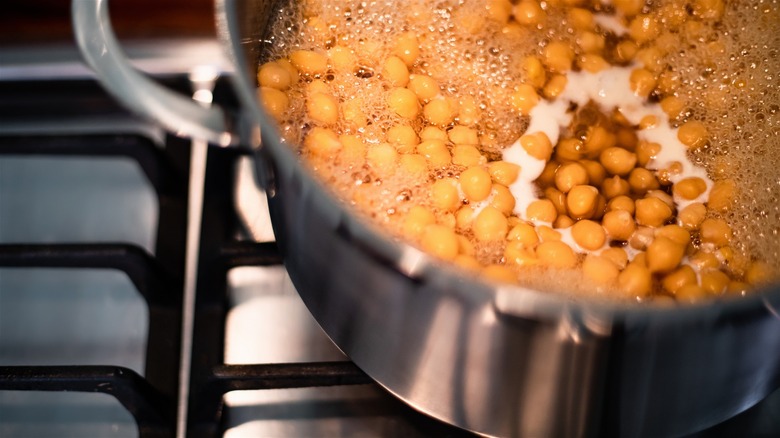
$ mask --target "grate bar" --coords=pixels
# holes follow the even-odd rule
[[[243,365],[224,365],[215,367],[213,378],[225,391],[294,388],[368,384],[374,381],[369,377],[352,362],[313,362],[311,363],[261,364]]]

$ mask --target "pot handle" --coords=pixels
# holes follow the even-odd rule
[[[115,36],[108,11],[108,0],[73,0],[71,6],[72,19],[76,41],[88,65],[94,70],[103,86],[116,98],[132,111],[144,117],[158,122],[165,128],[177,134],[207,140],[212,143],[227,146],[236,142],[236,136],[230,132],[227,118],[223,109],[215,106],[208,108],[155,82],[134,68],[128,61]]]

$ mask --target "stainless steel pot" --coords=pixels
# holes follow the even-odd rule
[[[750,407],[780,385],[780,288],[776,285],[746,298],[669,308],[625,306],[591,302],[577,302],[517,287],[483,283],[440,265],[411,246],[392,241],[352,215],[312,178],[288,147],[281,144],[275,126],[257,105],[254,77],[273,0],[216,0],[216,17],[225,49],[235,64],[235,87],[243,108],[231,119],[219,108],[206,109],[151,82],[129,66],[113,36],[107,14],[107,0],[73,0],[73,16],[77,38],[84,56],[108,89],[127,106],[177,132],[224,145],[239,144],[254,147],[258,179],[268,195],[276,235],[290,275],[308,308],[332,339],[361,368],[390,391],[418,409],[460,427],[485,434],[503,436],[565,436],[590,435],[653,436],[680,435],[708,427]]]

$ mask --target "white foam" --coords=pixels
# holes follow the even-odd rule
[[[603,13],[594,14],[594,20],[601,28],[611,32],[617,35],[617,36],[621,36],[628,33],[628,29],[624,26],[621,20],[617,16]],[[602,2],[608,4],[612,2]]]

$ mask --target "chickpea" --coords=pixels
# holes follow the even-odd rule
[[[588,180],[591,185],[598,186],[602,184],[606,177],[606,172],[603,166],[599,162],[590,160],[583,160],[579,162],[586,170],[588,176]]]
[[[458,145],[452,147],[452,163],[460,166],[469,167],[477,165],[484,164],[486,160],[486,158],[482,156],[479,150],[475,146],[467,145]]]
[[[644,4],[644,0],[613,0],[612,3],[617,10],[627,17],[631,17],[636,15],[640,13]]]
[[[455,211],[460,206],[461,202],[457,188],[457,181],[452,178],[444,178],[434,182],[431,188],[431,194],[432,205],[437,208],[444,211]]]
[[[344,134],[338,137],[338,138],[342,145],[341,154],[342,158],[355,167],[360,166],[364,163],[366,155],[366,144],[358,136],[353,135]]]
[[[492,187],[491,178],[488,172],[480,166],[471,166],[460,174],[460,186],[467,199],[472,202],[478,202],[484,200],[489,196]]]
[[[673,120],[678,118],[683,112],[685,108],[685,103],[679,98],[675,96],[667,96],[660,101],[661,109],[667,114],[669,118]]]
[[[674,294],[684,286],[693,284],[693,285],[697,284],[697,276],[695,271],[688,265],[683,265],[665,276],[661,282],[662,287],[667,291]]]
[[[436,224],[431,224],[426,226],[421,236],[421,246],[426,252],[444,260],[452,261],[458,254],[458,241],[457,236],[453,230],[445,226]]]
[[[610,284],[616,281],[620,272],[617,266],[610,260],[604,257],[591,254],[587,254],[582,265],[583,273],[586,277],[595,282],[601,284]]]
[[[655,88],[657,83],[655,75],[646,69],[641,68],[633,69],[630,75],[630,87],[634,94],[646,99]]]
[[[689,258],[692,265],[696,267],[701,271],[709,269],[719,269],[721,264],[716,255],[710,252],[699,250]]]
[[[581,30],[585,30],[593,28],[594,22],[594,18],[592,12],[586,9],[578,7],[574,7],[569,10],[567,15],[567,19],[574,29]]]
[[[428,172],[426,160],[424,156],[414,153],[416,154],[405,154],[401,155],[399,160],[401,169],[407,174],[410,175],[423,176]]]
[[[458,210],[455,215],[456,219],[456,224],[457,228],[461,229],[466,230],[470,228],[475,216],[475,213],[473,208],[467,205],[465,205]]]
[[[581,220],[574,224],[571,229],[572,236],[575,242],[581,247],[587,250],[597,250],[603,247],[606,242],[606,234],[603,227],[599,223],[589,220]]]
[[[534,248],[523,245],[522,242],[514,240],[515,241],[509,241],[506,246],[504,252],[504,258],[507,263],[511,263],[520,266],[532,266],[538,264]]]
[[[704,21],[720,21],[725,11],[725,2],[722,0],[694,0],[692,7],[694,16]]]
[[[545,85],[543,89],[543,95],[549,99],[553,99],[560,95],[566,87],[567,83],[567,76],[560,74],[556,74],[551,76],[547,83]]]
[[[601,221],[611,239],[621,241],[628,241],[631,237],[636,229],[636,224],[632,215],[628,211],[620,210],[614,210],[606,213]]]
[[[354,72],[357,62],[357,57],[351,49],[343,46],[337,45],[330,49],[328,53],[329,58],[334,71],[340,73]]]
[[[308,117],[317,122],[328,125],[334,124],[338,121],[339,111],[338,113],[339,107],[338,103],[332,96],[321,93],[313,93],[307,100],[306,104]]]
[[[685,251],[685,247],[666,237],[657,237],[648,247],[646,253],[648,267],[652,273],[665,273],[670,272],[679,266]]]
[[[448,139],[448,136],[446,132],[438,127],[432,126],[427,126],[420,131],[420,137],[422,141],[429,140],[440,140],[445,143]]]
[[[481,110],[478,104],[474,98],[469,96],[465,96],[458,102],[459,108],[457,119],[458,122],[465,127],[472,126],[478,123],[481,118]]]
[[[482,269],[482,265],[472,256],[460,254],[453,259],[453,263],[460,268],[464,269],[464,270],[473,272],[478,271]]]
[[[663,58],[663,55],[658,47],[652,46],[647,46],[637,51],[636,56],[636,60],[646,69],[654,73],[660,73],[665,66],[662,62]]]
[[[618,276],[618,286],[624,291],[629,294],[639,296],[646,296],[652,291],[652,278],[650,270],[638,263],[629,263],[626,267]]]
[[[693,303],[707,297],[707,293],[702,287],[697,284],[687,284],[678,289],[675,294],[676,298],[681,301],[685,301]]]
[[[627,266],[628,262],[628,256],[626,252],[623,248],[611,247],[603,250],[600,254],[602,257],[606,258],[616,265],[619,269],[623,269]]]
[[[506,238],[511,241],[520,241],[524,247],[535,247],[539,242],[539,238],[534,227],[528,223],[520,222],[511,229]]]
[[[654,17],[647,15],[638,15],[629,23],[629,35],[639,44],[650,41],[657,37],[660,32],[660,26]]]
[[[268,62],[261,66],[258,72],[257,79],[260,86],[274,88],[283,91],[289,88],[292,81],[292,78],[286,69],[276,62]]]
[[[612,147],[604,150],[600,156],[600,161],[608,173],[612,175],[624,176],[629,174],[635,167],[637,160],[637,155],[619,147]]]
[[[397,87],[405,87],[409,82],[409,72],[407,67],[403,60],[396,56],[390,56],[385,62],[382,72],[382,76],[389,81],[392,86]]]
[[[328,95],[332,95],[332,91],[329,85],[324,81],[319,79],[315,79],[306,85],[306,94],[311,95],[317,93],[325,94]]]
[[[536,183],[541,187],[545,187],[554,185],[555,181],[555,175],[560,164],[556,160],[552,160],[546,163],[541,175],[536,179]]]
[[[479,140],[477,130],[463,126],[454,126],[448,133],[449,140],[454,144],[459,145],[479,145]]]
[[[559,215],[553,223],[553,227],[557,229],[561,229],[568,228],[574,225],[575,221],[570,217],[566,215]]]
[[[566,198],[566,204],[567,210],[570,216],[575,219],[590,218],[594,215],[598,206],[598,199],[599,193],[597,188],[587,185],[579,185],[572,188]]]
[[[526,134],[519,138],[520,143],[523,148],[528,154],[537,159],[545,161],[548,161],[552,155],[553,147],[547,135],[542,132],[534,132],[536,133]]]
[[[708,140],[708,134],[706,126],[702,122],[696,121],[689,121],[679,127],[677,135],[678,139],[685,145],[691,149],[697,149],[703,146]]]
[[[555,173],[555,185],[562,193],[568,193],[574,186],[584,185],[588,183],[588,176],[586,168],[578,163],[567,163],[560,166]]]
[[[682,198],[688,200],[694,200],[707,190],[707,185],[703,179],[696,177],[689,177],[679,181],[673,185],[673,193]]]
[[[646,197],[652,197],[657,198],[663,202],[671,209],[675,209],[675,204],[673,199],[670,195],[665,192],[661,190],[651,190],[647,192]]]
[[[514,6],[513,11],[514,19],[519,23],[525,25],[531,25],[535,26],[543,22],[546,18],[546,14],[539,4],[536,0],[522,0]]]
[[[278,121],[280,121],[289,107],[289,98],[285,93],[275,88],[265,87],[260,87],[258,90],[258,96],[266,112]]]
[[[317,52],[305,50],[295,50],[290,55],[290,60],[295,67],[301,72],[307,75],[316,76],[324,74],[328,68],[328,62],[325,56]]]
[[[645,168],[637,167],[632,170],[628,179],[629,186],[631,187],[632,192],[638,195],[644,195],[649,191],[658,189],[660,185],[653,172]]]
[[[488,171],[493,181],[504,186],[509,186],[517,180],[521,168],[516,164],[504,161],[495,161],[488,164]]]
[[[668,238],[680,246],[687,247],[688,244],[691,243],[691,236],[689,232],[681,226],[675,224],[671,224],[662,227],[655,230],[656,237],[664,237]]]
[[[632,41],[628,40],[620,41],[615,48],[615,52],[614,55],[617,61],[626,63],[631,61],[635,58],[638,51],[638,47],[636,43]]]
[[[393,54],[403,60],[407,67],[410,68],[414,65],[419,56],[420,51],[419,42],[415,34],[411,32],[409,32],[400,36],[397,41],[394,49]]]
[[[587,54],[598,54],[604,50],[606,42],[604,36],[594,32],[586,31],[579,35],[576,41],[583,52]],[[599,58],[604,59],[599,56]]]
[[[709,195],[707,206],[714,211],[725,212],[729,211],[736,195],[736,186],[733,180],[729,179],[725,179],[723,180],[715,181]]]
[[[413,74],[409,76],[408,89],[415,93],[419,100],[424,102],[432,99],[438,95],[440,91],[438,83],[432,78],[426,75]]]
[[[605,128],[603,126],[597,125],[588,129],[584,147],[585,145],[585,150],[589,155],[598,156],[599,153],[605,149],[613,147],[616,143],[616,136]]]
[[[777,274],[774,274],[772,269],[766,262],[760,261],[754,261],[747,269],[745,275],[745,280],[752,285],[761,285],[769,283]]]
[[[502,265],[489,265],[482,269],[481,275],[490,280],[500,282],[509,283],[513,283],[517,282],[517,276],[511,269],[507,267]]]
[[[719,247],[727,245],[730,242],[732,234],[731,228],[724,220],[707,218],[701,223],[700,230],[700,237],[703,243],[711,243]]]
[[[536,251],[538,259],[542,264],[562,269],[573,268],[577,263],[577,257],[573,250],[567,245],[560,241],[546,241],[539,244]]]
[[[417,145],[417,152],[425,157],[431,167],[438,168],[446,166],[451,163],[451,154],[443,141],[439,140],[425,140]]]
[[[719,270],[711,270],[701,273],[701,287],[710,294],[719,295],[725,292],[729,284],[730,280],[727,274]]]
[[[627,196],[623,195],[611,199],[607,206],[607,211],[627,211],[632,217],[635,212],[635,207],[634,200]]]
[[[513,4],[508,0],[488,0],[485,7],[487,11],[487,16],[491,19],[500,23],[506,23],[509,19],[512,13]]]
[[[546,75],[544,68],[541,62],[537,57],[529,56],[523,60],[522,68],[525,72],[526,78],[533,87],[540,88],[544,86]]]
[[[474,246],[469,239],[462,235],[458,234],[457,236],[458,240],[458,248],[459,254],[471,256],[473,257],[476,251]],[[450,227],[453,228],[455,227]]]
[[[504,239],[508,231],[508,224],[506,216],[499,210],[491,206],[483,207],[481,212],[477,214],[472,225],[475,237],[480,241],[495,241]]]
[[[388,175],[394,172],[398,158],[398,153],[394,147],[387,143],[382,143],[380,144],[372,145],[367,149],[366,159],[370,167],[374,169],[382,175]]]
[[[357,129],[366,127],[368,123],[368,119],[363,111],[364,101],[360,98],[355,98],[345,102],[342,107],[342,118],[350,128]]]
[[[423,114],[426,120],[433,125],[442,126],[449,125],[453,120],[456,114],[456,110],[453,106],[453,104],[449,99],[443,98],[438,98],[432,100],[425,105],[423,109]]]
[[[412,153],[416,150],[416,146],[419,144],[420,140],[415,131],[411,126],[405,125],[395,125],[388,130],[386,138],[387,142],[395,146],[399,153]]]
[[[424,207],[416,205],[410,208],[405,217],[402,226],[402,230],[405,236],[414,241],[421,237],[428,226],[435,224],[436,218],[433,212]],[[455,251],[457,255],[457,240],[455,243]]]
[[[387,99],[388,105],[393,112],[406,119],[412,119],[416,118],[420,110],[416,95],[409,89],[401,87],[390,89]]]
[[[526,217],[528,220],[552,223],[557,218],[557,211],[552,201],[545,199],[534,201],[528,205],[526,211]]]
[[[342,149],[342,145],[337,134],[333,131],[329,129],[318,127],[313,127],[304,140],[304,147],[313,155],[321,157],[334,157]]]
[[[555,148],[555,156],[556,160],[563,163],[581,160],[585,151],[585,147],[582,141],[574,138],[568,138],[560,140]]]
[[[539,100],[539,97],[534,88],[528,84],[522,84],[517,86],[514,92],[510,97],[512,106],[523,115],[530,115],[531,110],[536,106]]]
[[[636,220],[638,224],[651,227],[661,227],[666,221],[672,217],[672,209],[665,203],[661,200],[655,197],[648,197],[646,198],[637,200],[635,203],[636,207]]]
[[[489,205],[501,211],[505,216],[509,216],[513,212],[516,202],[515,198],[509,189],[505,186],[498,184],[493,184],[492,191],[491,190],[492,197]]]
[[[647,142],[643,141],[638,143],[636,147],[637,163],[641,166],[646,166],[660,153],[661,149],[660,144],[653,142]]]
[[[574,52],[570,46],[567,43],[554,41],[548,44],[543,50],[543,62],[550,71],[558,73],[565,72],[571,69],[572,63],[574,59]]]
[[[603,195],[609,200],[615,197],[627,195],[630,191],[630,187],[628,182],[616,175],[611,178],[606,178],[601,187]]]
[[[299,78],[299,72],[288,59],[282,58],[275,61],[278,65],[286,70],[291,80],[291,84],[297,82]]]
[[[558,213],[559,214],[567,214],[566,199],[566,195],[561,192],[553,187],[549,187],[545,189],[544,194],[546,198],[553,202]]]

